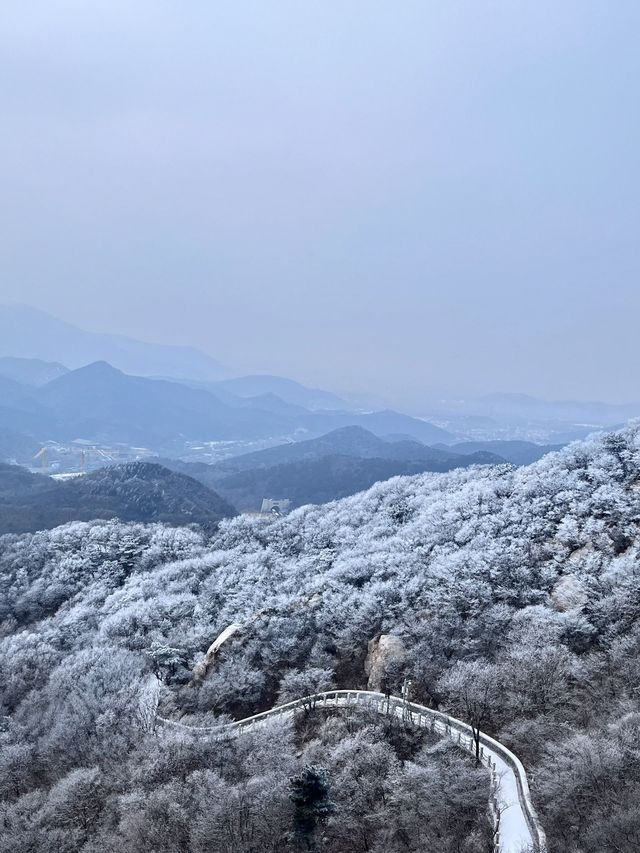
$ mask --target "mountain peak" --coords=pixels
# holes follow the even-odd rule
[[[121,376],[126,374],[103,359],[89,363],[73,372],[78,373],[90,374],[98,375]]]
[[[125,377],[124,373],[107,362],[108,361],[100,360],[88,364],[82,367],[69,371],[61,376],[54,379],[45,386],[45,388],[57,388],[77,386],[87,381],[98,382],[112,381]]]

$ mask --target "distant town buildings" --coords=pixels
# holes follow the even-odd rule
[[[111,465],[151,458],[158,454],[144,447],[134,447],[123,444],[106,445],[90,439],[78,438],[66,443],[47,440],[32,458],[29,468],[34,472],[49,474],[54,472],[66,474],[83,473]]]

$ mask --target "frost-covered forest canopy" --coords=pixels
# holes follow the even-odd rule
[[[525,763],[552,852],[631,853],[640,848],[640,661],[640,572],[637,541],[640,518],[640,429],[633,428],[569,447],[526,468],[495,466],[393,479],[347,499],[268,521],[245,516],[223,521],[212,538],[193,529],[116,522],[80,523],[0,540],[0,681],[2,692],[0,743],[0,851],[267,851],[308,849],[322,835],[332,851],[477,853],[491,849],[486,808],[489,780],[455,749],[374,719],[311,714],[291,726],[222,741],[153,726],[155,702],[163,716],[197,725],[249,715],[292,697],[331,687],[365,687],[368,644],[383,633],[397,636],[407,656],[389,667],[384,682],[393,691],[409,675],[416,700],[466,716],[460,683],[490,684],[484,728],[513,749]],[[191,675],[215,637],[232,622],[244,625],[224,646],[201,681]]]

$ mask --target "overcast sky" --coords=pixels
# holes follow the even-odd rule
[[[400,401],[429,392],[453,394],[517,391],[550,397],[638,399],[640,355],[639,198],[640,3],[635,0],[524,0],[520,2],[277,0],[218,2],[214,0],[4,0],[0,10],[0,300],[29,303],[87,328],[127,333],[148,340],[193,344],[240,370],[277,373],[333,388],[382,392]]]

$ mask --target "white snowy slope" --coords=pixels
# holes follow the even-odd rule
[[[481,733],[482,762],[492,771],[492,789],[491,808],[496,832],[495,841],[495,853],[546,853],[546,838],[531,802],[526,774],[520,761],[513,753],[493,738]],[[390,713],[453,739],[461,748],[474,752],[474,746],[470,727],[465,723],[427,707],[404,701],[398,697],[388,697],[378,692],[355,690],[336,690],[301,698],[226,726],[194,727],[160,717],[157,721],[196,733],[210,733],[222,736],[230,730],[241,732],[266,724],[278,718],[290,718],[303,707],[332,707],[369,706],[381,713]]]

